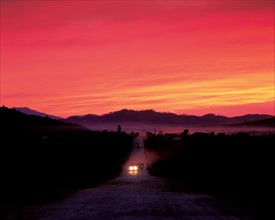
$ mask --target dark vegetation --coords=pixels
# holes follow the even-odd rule
[[[124,132],[109,132],[105,131],[101,132],[91,131],[78,125],[63,122],[45,117],[27,115],[12,109],[1,107],[0,110],[1,129],[0,164],[1,181],[0,194],[0,202],[13,202],[18,201],[29,202],[33,202],[54,197],[62,192],[69,190],[93,186],[114,176],[120,173],[123,164],[128,157],[132,146],[132,137]]]
[[[210,193],[232,202],[240,207],[255,219],[271,219],[272,211],[272,202],[274,199],[273,193],[274,187],[274,157],[275,135],[264,135],[254,136],[247,133],[239,133],[228,135],[221,133],[216,135],[213,133],[195,133],[190,135],[186,129],[181,135],[174,134],[158,135],[149,134],[145,144],[146,149],[155,152],[161,158],[149,167],[150,174],[175,179],[183,183],[187,183],[192,186],[192,190],[202,193]],[[166,157],[170,151],[170,157]]]

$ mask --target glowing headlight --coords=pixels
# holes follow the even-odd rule
[[[136,170],[139,168],[137,166],[133,166],[133,169]]]
[[[129,170],[132,171],[133,169],[132,165],[131,167],[130,165]]]

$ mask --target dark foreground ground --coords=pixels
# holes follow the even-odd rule
[[[137,174],[132,174],[128,173],[127,168],[130,163],[143,162],[147,166],[143,148],[134,149],[121,175],[114,179],[100,186],[81,190],[61,200],[37,205],[31,205],[12,213],[4,218],[12,220],[16,219],[25,220],[39,219],[44,220],[75,220],[106,219],[180,219],[190,220],[194,219],[199,220],[226,220],[249,219],[240,209],[229,202],[222,201],[213,196],[204,194],[192,193],[190,186],[171,180],[150,176],[146,170],[139,170]]]
[[[81,126],[51,119],[47,117],[42,117],[24,114],[15,110],[4,107],[0,107],[0,211],[0,219],[8,219],[23,207],[32,204],[44,203],[56,199],[61,198],[75,190],[99,185],[103,182],[111,179],[120,174],[122,165],[127,160],[132,147],[132,143],[134,136],[127,134],[121,131],[111,132],[104,131],[100,132],[90,130]],[[31,214],[26,219],[31,218]]]

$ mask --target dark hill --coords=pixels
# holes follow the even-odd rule
[[[31,115],[25,114],[15,109],[10,109],[6,107],[0,107],[0,112],[1,128],[7,130],[11,130],[14,132],[21,132],[25,131],[34,132],[36,135],[39,131],[45,134],[58,132],[62,130],[75,130],[88,131],[88,129],[76,124],[74,124],[58,120],[47,117],[43,117],[35,115]]]

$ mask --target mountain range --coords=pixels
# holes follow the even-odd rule
[[[153,110],[145,110],[139,111],[123,109],[119,111],[113,112],[100,116],[96,115],[92,115],[72,116],[67,118],[66,121],[83,125],[95,124],[100,123],[119,123],[124,122],[139,123],[158,124],[181,125],[218,125],[239,124],[266,119],[273,118],[275,117],[271,115],[261,114],[249,114],[241,116],[232,117],[220,116],[222,115],[207,114],[202,116],[186,115],[178,115],[173,113],[157,112]]]
[[[44,113],[25,107],[15,107],[14,109],[26,114],[31,115],[35,115],[60,120],[67,122],[78,124],[85,126],[93,124],[112,123],[138,123],[157,124],[180,125],[236,125],[259,126],[270,126],[274,127],[274,122],[275,118],[273,115],[263,114],[250,114],[239,116],[231,117],[221,116],[223,115],[207,114],[202,116],[188,115],[184,114],[180,115],[172,113],[162,112],[157,112],[153,110],[142,110],[138,111],[125,109],[118,111],[112,112],[102,115],[91,114],[71,116],[65,119],[57,116],[51,115]]]

